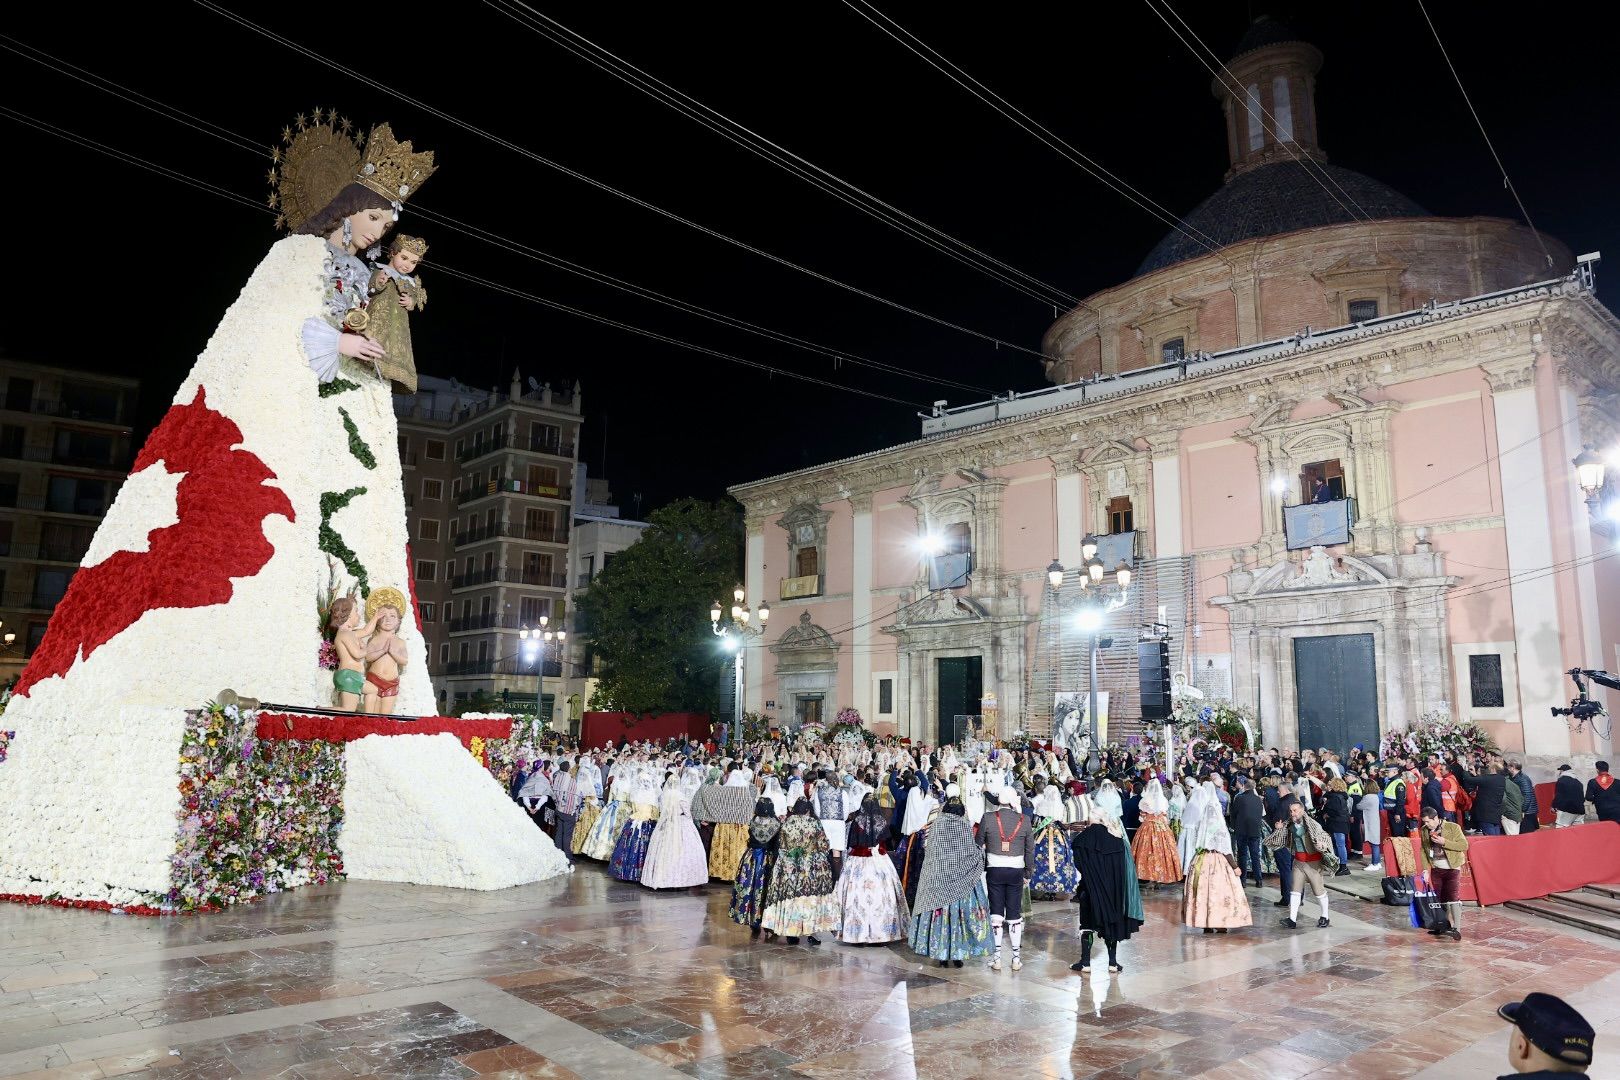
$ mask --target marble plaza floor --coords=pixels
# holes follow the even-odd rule
[[[0,904],[0,1076],[344,1079],[362,1077],[707,1078],[1226,1077],[1490,1077],[1504,1071],[1505,1028],[1493,1009],[1532,990],[1556,991],[1578,1004],[1599,1029],[1596,1076],[1620,1077],[1620,950],[1506,913],[1469,910],[1464,943],[1436,942],[1408,927],[1404,913],[1335,896],[1331,929],[1282,930],[1268,901],[1255,906],[1260,927],[1217,937],[1181,929],[1177,890],[1146,897],[1148,927],[1122,949],[1125,975],[1080,977],[1067,969],[1078,953],[1069,905],[1039,903],[1024,939],[1025,970],[941,969],[896,947],[757,944],[725,918],[726,892],[660,894],[616,882],[588,862],[567,878],[492,894],[354,882],[300,891],[224,914],[162,920]]]

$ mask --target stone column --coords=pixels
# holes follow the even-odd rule
[[[1153,554],[1155,558],[1177,557],[1183,554],[1183,526],[1179,432],[1171,431],[1147,436],[1152,456],[1151,462],[1153,525]]]
[[[1055,502],[1057,545],[1056,558],[1066,568],[1072,570],[1080,566],[1083,560],[1081,543],[1085,533],[1080,475],[1077,461],[1071,456],[1052,459],[1055,475]]]
[[[745,561],[745,574],[744,585],[747,603],[756,608],[761,601],[768,601],[765,591],[765,555],[764,518],[749,515],[746,520]],[[764,664],[767,653],[763,648],[751,648],[744,661],[744,711],[763,711]],[[729,606],[729,599],[721,597],[722,606]],[[763,644],[763,638],[750,639],[757,644]]]
[[[1526,754],[1560,757],[1570,754],[1570,734],[1564,720],[1550,716],[1549,707],[1564,703],[1565,692],[1556,590],[1551,575],[1528,573],[1552,565],[1553,553],[1544,462],[1545,446],[1538,414],[1535,381],[1536,356],[1532,353],[1482,363],[1492,394],[1509,566],[1515,577],[1510,586],[1519,687],[1518,692]]]
[[[1278,665],[1281,661],[1279,633],[1275,627],[1256,627],[1257,638],[1255,645],[1258,661],[1258,706],[1264,745],[1282,748],[1297,748],[1297,723],[1290,731],[1284,723],[1278,681]]]
[[[852,541],[853,549],[851,590],[853,625],[852,634],[852,706],[871,724],[874,714],[872,696],[872,645],[876,629],[872,622],[873,547],[872,494],[851,494],[848,500],[853,511]]]

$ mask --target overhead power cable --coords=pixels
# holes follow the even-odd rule
[[[196,4],[286,48],[451,125],[621,200],[806,276],[880,304],[991,344],[998,349],[1005,348],[1043,359],[1045,354],[930,314],[809,268],[682,216],[562,164],[521,145],[463,120],[297,43],[209,0],[192,0]]]
[[[1036,121],[866,0],[842,0],[846,5],[891,38],[989,107],[1101,183],[1164,224],[1213,254],[1218,254],[1220,245],[1206,234],[1157,202]]]
[[[1422,0],[1418,0],[1418,5],[1450,70],[1468,108],[1500,172],[1503,184],[1513,197],[1527,225],[1534,235],[1549,268],[1555,266],[1554,261],[1540,233],[1535,227],[1526,207],[1516,188],[1512,183],[1504,164],[1491,139],[1476,108],[1473,103],[1426,7]]]
[[[413,213],[452,230],[597,283],[725,325],[813,353],[838,364],[845,362],[936,385],[955,388],[990,396],[995,390],[871,359],[730,316],[624,280],[441,213],[420,204],[413,204]],[[260,157],[270,157],[265,147],[242,135],[41,50],[0,33],[0,46],[61,74]]]
[[[858,210],[1045,305],[1072,307],[1079,298],[1028,274],[919,219],[751,129],[594,42],[522,0],[485,0],[486,4],[568,52],[633,87],[702,126]]]
[[[1158,8],[1153,0],[1143,0],[1149,8],[1164,23],[1206,70],[1238,100],[1244,101],[1246,110],[1272,139],[1287,152],[1306,174],[1334,200],[1351,219],[1373,220],[1372,215],[1362,208],[1328,171],[1308,155],[1302,155],[1293,147],[1291,139],[1284,140],[1277,129],[1275,116],[1258,100],[1250,102],[1246,92],[1218,54],[1204,42],[1166,0],[1161,0],[1164,7],[1197,43],[1196,48]],[[1204,59],[1200,49],[1219,64],[1219,71]],[[1337,194],[1322,182],[1324,178],[1337,190]]]
[[[921,403],[838,383],[715,350],[510,287],[436,262],[436,270],[471,283],[565,313],[766,373],[917,409],[926,408]],[[247,207],[261,214],[272,215],[276,213],[262,203],[225,188],[186,175],[0,104],[0,114],[27,126],[199,190]]]

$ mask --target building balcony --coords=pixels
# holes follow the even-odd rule
[[[584,589],[589,587],[593,579],[593,575],[589,572],[577,574],[575,588]]]
[[[89,545],[57,544],[23,544],[0,540],[0,557],[30,561],[57,562],[77,564],[83,559]]]
[[[0,598],[0,607],[10,611],[43,612],[52,612],[62,596],[27,592],[4,593]]]
[[[450,580],[452,590],[481,586],[496,583],[516,584],[546,588],[563,589],[567,587],[567,578],[565,574],[529,572],[514,568],[491,568],[457,575]]]
[[[50,463],[52,459],[52,452],[50,447],[13,444],[0,444],[0,458],[42,463]]]
[[[70,400],[57,400],[42,398],[34,401],[29,409],[17,411],[28,411],[35,414],[83,422],[117,425],[122,425],[126,422],[122,414],[125,410],[123,401],[116,405],[106,402],[90,402]]]
[[[474,631],[495,630],[517,630],[525,628],[529,623],[522,621],[519,616],[494,613],[482,613],[450,619],[449,628],[452,634]]]
[[[572,488],[568,485],[532,485],[520,480],[502,480],[489,482],[482,487],[464,490],[455,498],[458,506],[481,499],[498,495],[522,495],[555,499],[568,502],[572,499]]]
[[[456,456],[458,462],[464,464],[486,455],[502,451],[513,450],[547,454],[572,459],[575,452],[575,442],[571,439],[560,438],[553,439],[507,435],[500,438],[487,437],[474,439],[472,443],[464,447]]]
[[[1312,503],[1283,507],[1284,532],[1286,549],[1290,551],[1347,544],[1357,517],[1355,498],[1345,498],[1325,503]]]
[[[823,592],[822,575],[812,574],[780,579],[779,600],[797,599],[821,596]]]
[[[569,529],[565,524],[546,528],[533,528],[518,524],[502,522],[464,530],[452,534],[452,544],[458,548],[489,540],[507,539],[564,545],[568,543]]]
[[[540,674],[533,663],[525,663],[516,657],[499,660],[472,660],[452,662],[442,666],[441,673],[446,677],[459,677],[499,675],[534,678]],[[562,674],[562,662],[555,660],[544,661],[544,675],[548,678],[560,678]]]

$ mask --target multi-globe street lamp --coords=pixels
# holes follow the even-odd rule
[[[536,716],[541,715],[544,708],[544,668],[548,655],[556,655],[560,661],[562,649],[568,636],[565,630],[552,631],[547,628],[550,616],[540,615],[538,626],[532,630],[525,626],[520,629],[520,647],[525,663],[535,663],[537,672]],[[548,727],[552,718],[548,715],[546,721]]]
[[[762,601],[757,610],[758,625],[753,624],[753,615],[746,604],[745,590],[739,585],[733,589],[733,600],[728,617],[718,600],[709,609],[711,631],[720,641],[721,648],[733,654],[734,701],[732,731],[732,752],[736,753],[742,742],[742,728],[745,656],[748,638],[762,635],[770,614],[769,604]]]
[[[1129,600],[1128,591],[1132,575],[1129,565],[1122,560],[1110,571],[1098,555],[1099,545],[1095,536],[1087,534],[1082,543],[1083,564],[1077,575],[1080,592],[1063,605],[1072,612],[1075,627],[1089,636],[1088,728],[1094,753],[1100,744],[1098,688],[1098,656],[1100,631],[1110,613],[1123,607]],[[1047,569],[1048,582],[1055,592],[1061,589],[1066,573],[1065,569],[1055,558]]]

